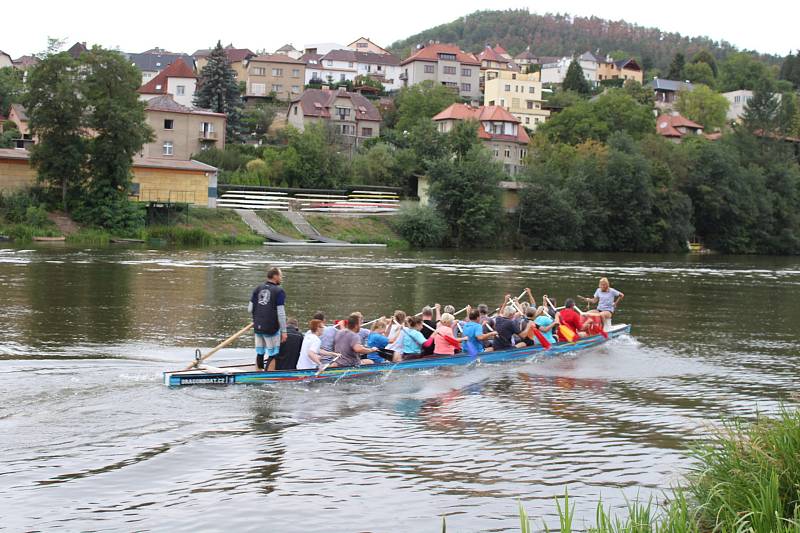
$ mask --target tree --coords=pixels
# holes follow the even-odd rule
[[[590,92],[590,87],[588,82],[585,77],[583,70],[577,60],[573,59],[569,66],[562,85],[562,89],[565,91],[574,91],[582,95],[588,95]]]
[[[681,81],[685,79],[685,57],[683,53],[678,52],[674,56],[672,61],[670,64],[669,69],[667,74],[667,78],[671,80],[677,80]]]
[[[347,180],[346,156],[341,153],[342,146],[341,139],[337,137],[333,129],[322,123],[308,124],[302,133],[292,127],[288,128],[288,144],[281,157],[284,168],[284,175],[290,187],[323,188],[332,188],[344,184]]]
[[[696,63],[691,63],[685,67],[685,75],[687,80],[696,84],[703,84],[710,87],[714,87],[716,80],[714,76],[712,68],[706,62],[698,62]]]
[[[677,110],[684,116],[700,124],[707,130],[720,129],[725,124],[729,103],[726,98],[704,85],[697,85],[690,91],[685,89],[679,90],[676,106]]]
[[[353,160],[353,178],[355,183],[369,185],[401,186],[405,185],[403,177],[396,174],[394,150],[389,144],[379,142],[364,152],[357,155]]]
[[[138,99],[137,90],[141,82],[141,73],[122,54],[95,46],[81,57],[81,68],[82,79],[77,89],[85,99],[88,112],[85,118],[85,125],[93,134],[87,141],[88,162],[86,166],[91,177],[78,216],[85,221],[122,232],[130,232],[142,224],[142,215],[138,208],[128,201],[133,156],[140,152],[144,144],[153,139],[152,132],[145,119],[145,103]]]
[[[234,142],[240,139],[240,134],[242,107],[239,85],[236,79],[235,73],[231,67],[224,49],[219,41],[209,55],[207,63],[202,69],[198,83],[198,88],[195,94],[194,105],[201,108],[208,109],[218,113],[224,113],[227,118],[226,136],[229,142]]]
[[[700,63],[704,63],[708,65],[713,73],[713,77],[716,77],[718,74],[718,69],[717,65],[716,60],[712,54],[708,50],[704,49],[696,53],[691,60],[691,64],[695,65]]]
[[[726,92],[738,90],[754,90],[761,80],[773,78],[767,66],[746,52],[741,52],[730,55],[721,64],[719,70],[719,75],[717,88],[722,92]]]
[[[357,75],[353,81],[353,87],[370,87],[378,90],[378,95],[385,95],[385,88],[381,82],[369,76],[361,75]]]
[[[8,116],[11,103],[17,103],[21,102],[24,88],[22,78],[22,72],[12,67],[0,68],[0,116]]]
[[[394,127],[398,132],[411,131],[414,126],[421,122],[429,122],[432,117],[459,100],[458,93],[447,87],[439,84],[434,84],[430,79],[421,83],[402,88],[395,100],[395,105],[397,109],[397,121]]]
[[[585,99],[578,93],[574,91],[566,90],[562,87],[553,91],[546,96],[546,100],[549,107],[558,108],[563,109],[580,102]]]
[[[800,50],[798,50],[796,55],[788,54],[782,63],[779,74],[779,79],[790,81],[796,90],[800,90]]]
[[[267,133],[275,118],[278,111],[276,106],[268,104],[260,104],[254,107],[246,109],[243,113],[241,121],[242,131],[243,134],[254,140],[260,140],[266,137]]]
[[[78,91],[78,63],[65,52],[46,56],[30,73],[28,94],[25,99],[31,132],[39,139],[32,149],[31,162],[36,169],[38,180],[60,191],[62,210],[69,211],[68,196],[82,181],[86,146],[82,136],[84,111],[86,107],[83,93]]]
[[[742,122],[747,130],[751,132],[756,132],[765,137],[779,130],[779,116],[780,104],[774,90],[774,85],[772,81],[766,78],[760,80],[753,93],[753,97],[744,105],[744,113],[742,117]]]
[[[623,89],[626,94],[630,96],[640,104],[653,108],[655,103],[655,98],[653,90],[649,87],[643,85],[636,80],[628,79],[623,85]]]
[[[639,103],[622,89],[613,89],[599,96],[593,101],[584,101],[569,107],[552,117],[538,128],[537,135],[541,135],[553,142],[577,145],[589,140],[605,142],[614,131],[623,131],[638,139],[655,131],[655,120],[650,106]]]

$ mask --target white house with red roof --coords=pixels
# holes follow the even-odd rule
[[[137,90],[142,100],[149,100],[158,96],[171,95],[178,104],[188,107],[192,106],[196,89],[198,77],[190,66],[180,57]]]
[[[428,80],[451,88],[458,93],[461,97],[477,103],[481,100],[480,81],[480,71],[481,63],[475,55],[465,52],[453,44],[430,43],[419,48],[410,56],[400,63],[401,71],[400,78],[405,86],[411,86]]]
[[[496,105],[478,107],[456,102],[432,118],[437,124],[437,128],[440,133],[449,133],[458,121],[473,120],[479,123],[478,136],[492,153],[495,160],[501,162],[509,175],[514,176],[522,169],[530,140],[525,128],[520,125],[520,121],[504,108]]]

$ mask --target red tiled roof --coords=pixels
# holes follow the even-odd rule
[[[168,78],[192,78],[197,79],[198,76],[193,71],[182,59],[178,58],[177,60],[168,66],[147,83],[139,88],[137,92],[141,94],[167,94],[167,82]]]
[[[438,54],[442,53],[455,55],[457,61],[463,64],[476,65],[480,65],[480,61],[472,54],[460,50],[456,45],[448,44],[430,44],[418,50],[413,54],[401,62],[402,65],[415,61],[430,61],[435,62],[439,60]]]
[[[656,121],[657,134],[667,137],[682,137],[686,134],[681,132],[676,128],[683,127],[694,130],[703,130],[702,126],[680,115],[671,115],[663,114],[658,117]]]
[[[494,51],[499,54],[504,55],[502,54],[508,55],[508,53],[501,45],[497,44],[496,45],[494,48]]]
[[[290,57],[286,55],[282,54],[264,54],[249,58],[250,62],[282,63],[291,64],[304,65],[304,62]]]
[[[467,104],[455,103],[433,117],[433,121],[454,120],[470,120],[500,122],[511,122],[519,125],[519,120],[501,106],[487,106],[473,107]],[[494,134],[485,131],[483,127],[479,128],[478,132],[478,136],[483,139],[494,140],[505,140],[527,144],[530,140],[524,128],[518,126],[517,131],[517,136]]]
[[[350,98],[356,113],[355,119],[360,120],[380,121],[381,117],[379,112],[371,102],[361,94],[337,90],[315,89],[306,89],[300,97],[291,103],[299,103],[304,115],[305,116],[327,118],[331,118],[331,108],[337,98]]]

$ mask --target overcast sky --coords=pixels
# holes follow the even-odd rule
[[[480,9],[528,8],[532,13],[558,12],[626,21],[691,36],[704,35],[717,40],[725,40],[738,47],[782,55],[800,46],[796,25],[800,15],[800,2],[768,0],[743,4],[736,2],[718,3],[699,0],[589,2],[585,0],[533,1],[477,0],[427,0],[340,2],[313,0],[269,2],[191,0],[187,1],[144,0],[128,3],[91,0],[34,0],[29,4],[13,4],[19,15],[11,17],[11,5],[2,10],[9,20],[0,30],[0,49],[15,57],[44,50],[48,36],[66,38],[69,46],[77,40],[130,52],[140,52],[156,46],[172,51],[190,53],[199,48],[207,48],[218,40],[243,48],[273,50],[289,42],[300,50],[307,43],[324,42],[348,43],[360,36],[366,36],[382,46]]]

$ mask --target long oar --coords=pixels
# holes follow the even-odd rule
[[[252,322],[211,350],[206,354],[201,356],[198,349],[198,355],[195,361],[184,370],[190,370],[197,367],[201,363],[209,358],[217,352],[230,344],[253,327],[254,323]]]
[[[496,316],[497,312],[501,310],[499,307],[495,309],[490,317]],[[522,298],[526,293],[526,292],[524,289],[517,298],[516,296],[516,299]]]
[[[607,332],[604,331],[602,324],[602,320],[601,319],[601,324],[599,324],[600,329],[599,334],[605,338],[605,339],[609,339]],[[581,309],[576,306],[574,306],[581,316],[583,316],[587,313],[584,313]]]
[[[323,372],[341,357],[341,354],[336,354],[334,358],[330,361],[321,367],[319,369],[316,373],[315,376],[316,377],[320,376],[322,372]]]
[[[382,318],[377,318],[375,319],[370,321],[362,324],[362,327],[369,325],[381,319]],[[421,311],[420,312],[412,316],[420,316],[424,313]]]

